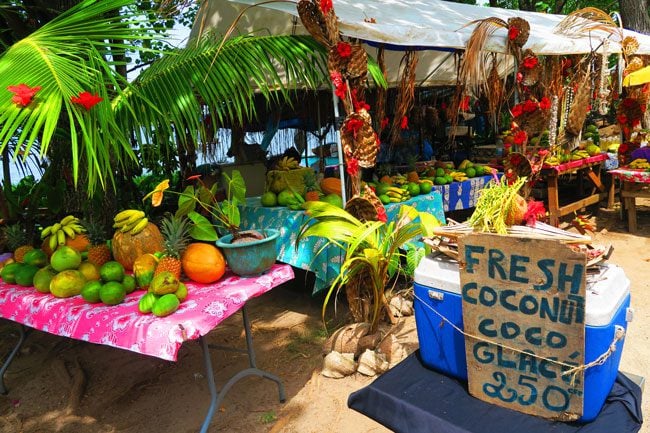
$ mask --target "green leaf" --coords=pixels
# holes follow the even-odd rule
[[[191,237],[197,240],[204,241],[215,241],[219,238],[214,227],[207,218],[194,211],[188,213],[189,218],[193,223],[193,224],[189,232]]]
[[[406,264],[406,274],[411,277],[413,277],[415,271],[421,260],[425,254],[424,248],[420,247],[412,243],[407,243]]]
[[[232,177],[231,177],[224,173],[224,177],[226,178],[227,186],[227,195],[228,199],[233,201],[236,203],[242,204],[245,202],[246,188],[245,182],[241,174],[238,170],[233,170],[232,173]]]
[[[232,227],[239,227],[240,223],[240,213],[237,204],[226,200],[221,203],[221,208],[227,220],[228,224]]]
[[[189,186],[179,195],[178,202],[178,209],[176,212],[176,216],[180,216],[187,215],[194,211],[196,206],[196,200],[194,194],[194,190],[193,186]]]

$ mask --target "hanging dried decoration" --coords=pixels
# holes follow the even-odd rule
[[[507,24],[508,32],[508,43],[509,51],[516,57],[518,61],[521,61],[522,53],[522,49],[528,40],[530,33],[530,25],[525,19],[518,17],[508,18]]]
[[[359,44],[352,44],[344,41],[340,41],[330,48],[328,58],[328,71],[339,71],[344,79],[358,79],[365,80],[367,73],[367,54],[364,48]]]
[[[608,62],[609,50],[609,41],[605,40],[602,45],[602,49],[600,59],[599,89],[598,92],[598,111],[600,115],[606,115],[609,111],[609,99],[610,91],[607,85],[609,74]]]
[[[593,7],[587,7],[572,12],[565,17],[561,22],[555,26],[554,33],[574,36],[583,33],[587,33],[595,31],[601,31],[612,34],[618,35],[619,40],[623,40],[623,35],[622,30],[608,13]]]
[[[400,63],[400,83],[398,90],[393,119],[391,127],[390,144],[392,146],[401,143],[401,136],[402,130],[408,128],[408,114],[412,106],[414,100],[415,78],[415,73],[418,61],[418,54],[414,51],[406,51]]]
[[[387,122],[384,121],[386,114],[386,102],[387,88],[377,86],[376,93],[375,119],[377,126],[376,128],[378,136],[381,136]],[[385,80],[387,79],[387,73],[385,61],[385,50],[382,44],[378,50],[377,57],[377,62],[380,69]]]
[[[549,147],[554,147],[556,142],[557,137],[558,125],[558,117],[559,99],[558,95],[553,95],[551,99],[550,117],[549,122],[548,128],[549,132]]]
[[[339,38],[339,33],[338,29],[337,18],[334,12],[333,8],[329,8],[324,12],[320,3],[314,0],[300,0],[297,6],[297,10],[302,23],[315,40],[327,47],[331,47],[335,45]]]
[[[538,83],[542,70],[542,66],[537,56],[531,50],[527,49],[522,54],[522,60],[519,65],[518,74],[518,81],[525,86],[532,86]]]
[[[574,82],[577,89],[570,108],[565,129],[565,132],[575,137],[579,135],[586,119],[589,109],[590,98],[592,93],[591,89],[590,80],[591,65],[587,62],[586,71]]]
[[[377,136],[371,124],[371,118],[368,112],[364,109],[347,116],[340,130],[342,146],[344,153],[347,157],[353,157],[358,161],[358,165],[363,168],[369,168],[374,166],[379,147],[377,143]]]

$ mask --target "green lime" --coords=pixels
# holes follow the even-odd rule
[[[466,171],[467,177],[471,178],[476,176],[476,170],[472,167],[470,167],[466,169]]]
[[[29,265],[34,265],[40,267],[46,266],[48,263],[48,256],[43,250],[39,249],[34,249],[27,252],[24,257],[23,262]]]
[[[120,303],[125,299],[126,293],[125,289],[120,282],[114,281],[110,281],[105,284],[99,289],[99,293],[101,301],[105,304],[110,305],[116,305]]]
[[[278,203],[278,198],[275,193],[271,191],[266,191],[261,197],[261,202],[262,206],[268,207],[272,207],[277,205]]]
[[[126,294],[129,294],[133,292],[136,288],[136,280],[134,276],[130,275],[125,275],[122,281],[122,285],[124,288],[126,292]]]
[[[51,268],[48,266],[43,268],[36,272],[33,279],[33,285],[36,289],[38,291],[42,293],[50,293],[50,283],[52,279],[57,273]]]
[[[277,199],[277,204],[281,206],[286,206],[295,198],[293,194],[290,190],[286,189],[287,190],[283,190],[278,194]]]
[[[389,204],[390,202],[390,198],[389,196],[385,194],[382,194],[378,196],[378,197],[382,203],[383,204]]]
[[[102,283],[98,280],[93,280],[87,282],[83,287],[81,291],[81,295],[84,300],[89,303],[97,303],[101,301],[100,296],[100,291],[102,287]]]
[[[431,183],[427,182],[424,182],[420,184],[420,193],[423,194],[429,194],[431,191],[433,187]]]
[[[412,182],[411,182],[407,184],[407,189],[412,197],[419,195],[421,191],[420,190],[420,185],[416,183]]]
[[[21,263],[16,262],[5,265],[0,272],[0,276],[5,283],[14,284],[16,283],[16,277],[15,275],[17,271],[25,265]]]
[[[23,264],[23,266],[16,270],[15,274],[15,278],[16,284],[26,287],[33,286],[33,279],[35,275],[39,269],[39,267],[35,265]]]
[[[448,182],[447,181],[446,177],[440,176],[439,176],[434,179],[434,183],[437,185],[444,185]]]
[[[115,261],[110,261],[102,265],[99,271],[100,276],[103,281],[106,282],[114,281],[119,282],[123,280],[125,274],[124,267],[119,262]]]
[[[445,175],[445,169],[441,167],[437,167],[435,171],[435,177],[440,177]]]

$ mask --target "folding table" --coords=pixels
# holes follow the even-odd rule
[[[277,263],[266,273],[258,277],[242,278],[229,273],[213,285],[188,282],[188,296],[175,313],[163,318],[139,313],[138,303],[143,292],[139,291],[129,294],[122,304],[111,306],[87,303],[79,297],[63,299],[37,292],[33,287],[23,287],[0,282],[0,317],[20,324],[18,340],[0,368],[0,393],[5,394],[4,374],[32,328],[56,335],[128,350],[176,362],[179,349],[185,341],[198,339],[202,349],[211,399],[210,405],[200,431],[207,431],[216,409],[220,405],[229,389],[239,380],[247,376],[256,375],[277,383],[280,402],[285,400],[284,386],[278,377],[257,368],[246,304],[248,299],[259,296],[277,286],[294,278],[291,266]],[[231,377],[218,392],[216,386],[209,349],[219,347],[208,345],[203,337],[222,322],[241,309],[247,348],[241,351],[248,354],[249,366]]]

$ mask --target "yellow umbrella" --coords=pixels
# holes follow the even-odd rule
[[[624,78],[623,82],[623,86],[633,86],[645,84],[650,82],[650,65],[640,69],[636,71],[631,73]]]

